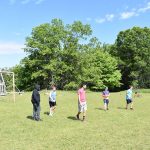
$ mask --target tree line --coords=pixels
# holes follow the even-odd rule
[[[80,21],[75,21],[71,24],[64,24],[62,20],[58,19],[54,19],[49,23],[45,23],[33,28],[31,34],[26,39],[24,51],[27,54],[25,58],[21,60],[20,64],[19,64],[12,68],[16,75],[16,84],[20,89],[29,90],[37,83],[40,84],[41,88],[47,88],[54,83],[58,89],[67,90],[71,90],[76,89],[82,82],[86,83],[91,90],[98,90],[102,89],[107,86],[113,90],[118,89],[124,89],[131,84],[137,87],[142,88],[150,88],[150,28],[145,27],[145,28],[136,27],[123,31],[119,32],[114,44],[103,44],[95,37],[93,37],[91,28],[89,24],[84,24]]]

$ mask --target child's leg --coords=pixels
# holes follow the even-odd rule
[[[85,119],[86,115],[86,111],[84,111],[83,114],[83,122]]]
[[[128,109],[128,102],[126,105],[126,109]]]
[[[82,111],[82,107],[80,103],[78,101],[78,112],[76,116],[78,120],[80,119],[79,116],[80,115]]]
[[[107,104],[105,102],[104,104],[104,110],[108,109],[107,108]]]
[[[108,106],[108,102],[107,105],[107,110],[109,110]]]
[[[52,116],[53,114],[53,109],[52,111],[53,107],[50,107],[50,111],[49,115]]]
[[[85,120],[87,108],[87,104],[85,104],[83,108],[83,122]]]
[[[56,107],[54,105],[52,108],[52,116]]]
[[[131,102],[130,110],[131,109],[133,109],[133,102]]]
[[[56,108],[56,106],[53,107],[53,113]]]
[[[53,116],[54,110],[54,105],[51,109],[51,112]]]
[[[82,112],[78,112],[76,116],[78,120],[79,118],[80,120],[79,116],[81,113]]]
[[[109,110],[108,106],[109,104],[109,100],[107,100],[107,110]]]
[[[32,115],[33,119],[35,119],[35,109],[33,104],[33,117]]]
[[[127,98],[126,100],[126,109],[128,109],[128,106],[130,102]]]

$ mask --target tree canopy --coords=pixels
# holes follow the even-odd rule
[[[114,45],[112,47],[111,54],[119,59],[118,63],[118,65],[121,70],[122,76],[122,82],[125,87],[131,84],[138,87],[143,88],[149,88],[150,86],[150,29],[146,27],[144,28],[136,27],[131,28],[133,29],[124,30],[126,31],[121,31],[118,35]]]
[[[97,38],[92,38],[92,31],[90,25],[84,24],[80,21],[76,21],[71,24],[64,25],[63,21],[59,19],[54,19],[49,23],[42,24],[32,29],[31,35],[26,38],[26,48],[23,50],[26,52],[27,56],[23,59],[19,65],[14,68],[14,70],[17,74],[17,86],[22,89],[26,89],[30,90],[35,82],[41,85],[41,88],[46,88],[52,84],[56,84],[59,89],[75,89],[83,82],[87,83],[91,89],[101,89],[107,86],[114,88],[120,85],[121,74],[117,67],[117,60],[104,50],[104,48],[98,40]]]
[[[41,88],[46,88],[53,84],[56,84],[58,89],[63,89],[70,90],[75,89],[83,82],[88,84],[89,88],[93,90],[97,90],[102,89],[107,86],[112,89],[114,89],[121,86],[124,89],[131,85],[141,88],[150,88],[150,28],[144,27],[146,28],[135,27],[128,29],[124,31],[120,31],[114,44],[102,44],[97,38],[92,36],[92,30],[90,26],[79,21],[75,21],[71,24],[64,24],[62,20],[58,19],[54,19],[49,23],[42,24],[33,28],[30,36],[27,37],[25,44],[26,46],[24,50],[28,56],[21,60],[20,64],[11,69],[16,73],[17,82],[17,86],[21,89],[31,90],[35,83],[41,84]]]

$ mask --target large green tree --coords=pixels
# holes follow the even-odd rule
[[[150,86],[150,28],[144,27],[146,28],[134,27],[131,29],[127,29],[129,30],[121,31],[118,35],[115,44],[112,48],[111,53],[112,54],[118,58],[119,62],[119,68],[121,69],[122,75],[122,81],[125,87],[131,84],[132,84],[139,87],[145,88],[149,88]]]
[[[81,82],[87,82],[91,89],[100,89],[106,86],[113,87],[119,86],[119,81],[121,76],[119,71],[117,69],[117,61],[109,55],[98,40],[97,38],[91,38],[92,32],[91,28],[88,24],[83,25],[80,21],[76,21],[72,24],[64,25],[61,19],[53,19],[50,23],[46,23],[33,28],[32,32],[30,36],[26,38],[26,47],[24,50],[28,55],[21,61],[20,65],[16,66],[14,69],[17,75],[17,85],[22,89],[31,89],[35,83],[41,84],[41,88],[45,88],[51,84],[55,83],[59,89],[76,89]]]
[[[88,44],[88,46],[87,44],[84,51],[82,54],[83,58],[82,61],[83,65],[82,70],[83,68],[82,75],[82,80],[87,83],[88,83],[91,89],[93,90],[104,89],[106,86],[112,89],[113,89],[116,87],[120,87],[120,83],[121,75],[120,71],[117,69],[118,63],[117,65],[117,60],[110,55],[101,44],[98,40],[97,38],[92,38]]]
[[[34,28],[33,29],[30,37],[27,37],[26,41],[26,45],[25,52],[27,53],[27,57],[22,61],[22,66],[26,71],[28,68],[28,72],[30,75],[31,80],[29,80],[30,82],[35,83],[39,83],[42,87],[43,88],[45,87],[52,82],[56,83],[59,88],[62,89],[66,86],[72,82],[77,82],[78,75],[80,70],[80,57],[79,50],[81,46],[80,41],[86,40],[85,39],[89,36],[90,36],[92,32],[90,26],[88,25],[84,25],[79,21],[75,21],[73,24],[69,25],[64,25],[61,19],[53,19],[50,23],[46,23],[41,25]],[[28,86],[32,83],[27,83]]]

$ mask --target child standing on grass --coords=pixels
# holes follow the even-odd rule
[[[85,93],[86,86],[84,83],[78,91],[78,112],[76,116],[79,121],[80,118],[79,116],[82,112],[83,114],[83,122],[85,120],[87,108],[86,97],[86,91]]]
[[[131,110],[133,110],[133,106],[132,93],[133,86],[129,86],[129,88],[126,93],[126,101],[127,105],[126,103],[126,109],[128,109],[128,105],[131,104],[130,107]]]
[[[53,85],[52,90],[49,95],[49,101],[50,111],[49,116],[53,116],[54,111],[56,107],[56,87],[54,86]]]
[[[38,85],[35,85],[35,88],[32,93],[31,100],[31,101],[33,105],[33,119],[37,121],[41,121],[40,116],[40,92],[39,94],[40,89],[40,85],[36,84]]]
[[[110,93],[108,89],[108,86],[107,88],[106,86],[105,91],[102,92],[102,94],[104,105],[104,110],[109,110],[108,106],[109,102],[109,99]]]

